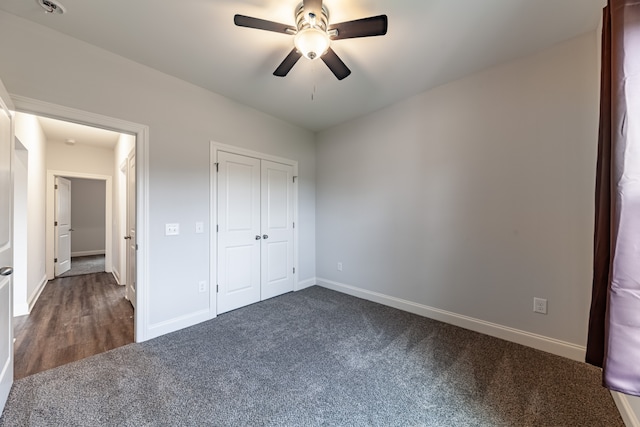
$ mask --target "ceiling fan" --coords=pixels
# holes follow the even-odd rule
[[[295,9],[296,27],[271,21],[235,14],[234,19],[235,25],[245,27],[287,34],[294,36],[294,47],[284,60],[273,73],[276,76],[285,77],[302,56],[312,60],[320,58],[340,81],[352,73],[330,46],[332,41],[345,39],[385,35],[387,31],[388,21],[386,14],[335,24],[329,24],[329,12],[321,0],[305,0]]]

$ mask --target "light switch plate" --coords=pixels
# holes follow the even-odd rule
[[[203,222],[196,222],[195,225],[195,232],[198,234],[204,233],[204,226]]]

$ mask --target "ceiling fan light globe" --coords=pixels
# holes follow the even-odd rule
[[[316,28],[306,28],[297,33],[294,39],[294,44],[296,48],[302,55],[308,59],[313,60],[318,58],[328,50],[330,43],[330,39],[328,34],[320,29]]]

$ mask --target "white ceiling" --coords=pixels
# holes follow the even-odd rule
[[[38,117],[39,122],[44,133],[48,141],[65,142],[70,139],[76,142],[74,144],[80,144],[89,145],[109,149],[114,149],[121,134],[112,131],[64,121],[42,117]]]
[[[517,57],[596,29],[604,0],[370,0],[324,0],[330,12],[330,22],[340,22],[381,14],[388,14],[389,28],[387,36],[335,41],[332,47],[352,71],[351,76],[339,82],[321,61],[300,60],[286,78],[275,77],[271,74],[292,48],[292,36],[233,26],[233,16],[237,13],[289,24],[294,24],[293,12],[299,0],[59,0],[68,10],[64,15],[45,14],[35,0],[1,0],[0,9],[36,22],[215,92],[310,130],[318,131],[379,109],[409,96],[509,59]]]

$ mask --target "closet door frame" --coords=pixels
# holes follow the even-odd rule
[[[217,213],[217,194],[218,176],[217,172],[218,154],[220,151],[288,165],[293,168],[293,220],[295,224],[293,231],[293,264],[295,271],[293,281],[295,291],[299,290],[298,269],[298,250],[299,246],[298,241],[299,236],[298,213],[298,162],[294,160],[288,159],[213,141],[210,144],[210,266],[209,289],[209,317],[214,319],[217,315],[217,279],[218,245],[217,226],[218,222]]]

